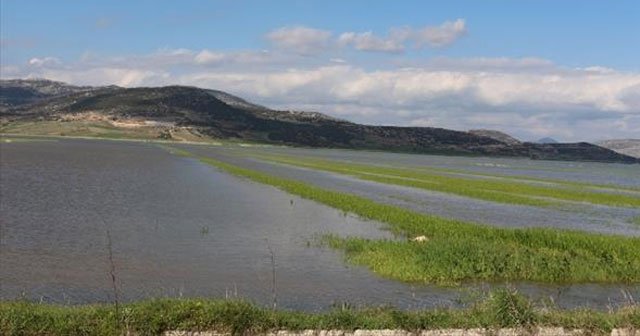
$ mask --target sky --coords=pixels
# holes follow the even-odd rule
[[[276,109],[315,111],[364,124],[439,127],[463,130],[484,128],[500,130],[527,141],[549,136],[561,141],[593,141],[616,138],[640,138],[640,1],[551,0],[491,1],[429,1],[287,0],[271,1],[213,0],[153,1],[149,0],[71,1],[0,0],[0,78],[45,78],[81,85],[159,86],[166,85],[189,85],[225,91]]]

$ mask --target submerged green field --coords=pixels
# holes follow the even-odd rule
[[[547,327],[560,327],[583,330],[591,334],[609,334],[613,328],[640,328],[640,307],[628,306],[605,312],[584,309],[580,310],[566,311],[536,305],[513,291],[502,290],[491,293],[464,309],[435,309],[419,311],[404,311],[383,307],[379,308],[357,309],[344,305],[325,313],[308,313],[266,309],[241,301],[188,299],[184,300],[151,300],[117,306],[110,305],[61,306],[23,302],[0,302],[0,334],[7,335],[122,335],[132,333],[142,335],[157,335],[170,330],[227,332],[242,335],[281,330],[295,331],[309,329],[318,330],[399,329],[408,331],[453,328],[488,328],[517,327],[524,328]]]
[[[366,266],[376,273],[385,277],[410,282],[432,283],[447,285],[469,280],[504,281],[516,281],[523,280],[555,283],[578,282],[614,282],[635,283],[640,282],[640,238],[604,235],[573,231],[539,228],[515,229],[501,228],[427,215],[391,205],[381,204],[359,196],[319,188],[299,181],[281,178],[243,168],[210,158],[199,157],[199,160],[232,174],[277,187],[287,192],[369,219],[387,224],[394,233],[409,238],[423,236],[425,241],[417,242],[406,240],[372,240],[355,237],[345,238],[334,236],[325,237],[325,242],[330,246],[344,251],[348,260],[353,263]],[[176,154],[191,155],[186,151],[172,150]]]
[[[571,202],[583,202],[592,204],[635,208],[640,207],[640,194],[628,194],[606,191],[637,191],[636,189],[574,182],[563,182],[538,179],[519,179],[512,177],[488,178],[493,176],[486,174],[476,174],[478,177],[455,176],[463,172],[427,167],[418,169],[385,167],[352,163],[348,162],[304,157],[304,158],[281,155],[265,155],[261,154],[256,157],[277,163],[347,175],[361,179],[375,182],[405,186],[453,194],[478,199],[502,203],[536,206],[557,206]],[[598,191],[594,188],[604,188]],[[465,175],[474,175],[469,173]]]

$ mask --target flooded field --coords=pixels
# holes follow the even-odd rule
[[[285,154],[295,156],[313,156],[375,164],[388,164],[400,167],[418,167],[423,166],[460,169],[464,167],[478,167],[473,163],[482,162],[487,163],[495,159],[497,165],[523,166],[528,165],[530,170],[538,172],[537,177],[565,177],[554,175],[548,176],[550,164],[560,170],[564,166],[571,167],[582,165],[582,169],[569,173],[567,179],[578,182],[592,182],[596,180],[604,184],[617,184],[617,180],[623,182],[618,185],[632,187],[640,183],[640,169],[633,165],[622,165],[612,164],[611,170],[607,171],[607,164],[563,162],[539,162],[528,160],[450,157],[320,149],[308,150],[289,148],[260,148],[259,152],[254,149],[241,148],[194,146],[180,146],[197,155],[215,157],[248,168],[287,178],[293,178],[325,188],[357,194],[383,203],[396,205],[420,212],[505,227],[546,227],[581,230],[601,233],[640,236],[640,226],[633,221],[640,216],[640,209],[583,204],[568,204],[564,207],[546,208],[498,203],[438,192],[362,180],[339,174],[273,163],[250,156],[256,152]],[[500,168],[496,171],[483,168],[483,172],[505,173],[505,168]],[[640,198],[640,190],[630,192]],[[447,166],[442,163],[447,161],[455,163]],[[627,177],[621,180],[619,174]]]
[[[277,153],[284,153],[335,159],[374,164],[387,164],[418,167],[423,166],[437,167],[449,169],[457,169],[474,172],[511,175],[517,177],[534,177],[567,180],[571,181],[608,184],[636,187],[640,187],[640,176],[637,165],[620,164],[616,163],[582,162],[551,161],[532,160],[521,158],[460,157],[456,156],[418,155],[383,152],[345,150],[321,149],[308,150],[304,149],[277,147],[272,147],[267,150]]]
[[[468,292],[505,284],[470,284],[452,287],[409,284],[383,279],[364,268],[345,264],[340,252],[316,245],[316,237],[329,233],[345,236],[396,239],[379,223],[363,220],[329,207],[293,196],[277,189],[226,174],[193,158],[181,157],[154,143],[68,139],[51,141],[23,141],[0,144],[0,184],[2,188],[0,203],[0,299],[26,298],[54,302],[86,303],[111,301],[113,294],[110,270],[114,266],[120,297],[126,301],[150,297],[243,297],[268,306],[273,298],[272,276],[275,267],[277,300],[280,307],[308,310],[326,309],[332,304],[345,302],[372,305],[388,304],[405,308],[419,308],[458,305]],[[640,186],[640,173],[637,166],[411,155],[333,150],[314,150],[228,146],[172,145],[202,156],[340,191],[354,193],[374,200],[428,213],[506,227],[545,226],[633,236],[640,236],[640,227],[631,220],[640,215],[640,209],[582,205],[561,209],[501,204],[442,193],[366,181],[342,175],[266,162],[249,155],[255,151],[320,157],[368,163],[390,163],[409,166],[428,165],[472,171],[621,185],[632,187]],[[588,306],[601,307],[623,301],[626,292],[639,297],[640,286],[608,284],[550,285],[519,283],[512,284],[533,297],[542,298],[552,297],[562,307]],[[114,262],[109,259],[109,235]]]

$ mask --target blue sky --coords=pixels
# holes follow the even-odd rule
[[[208,1],[51,1],[1,0],[0,11],[2,77],[45,77],[80,84],[116,84],[126,86],[179,84],[203,86],[225,90],[274,107],[286,109],[312,109],[360,122],[379,124],[501,129],[526,139],[549,135],[564,140],[575,140],[618,137],[640,137],[640,1]],[[388,93],[390,97],[380,98],[381,93]]]
[[[301,25],[336,31],[372,31],[383,35],[390,27],[430,25],[462,17],[470,28],[468,39],[443,50],[430,50],[418,52],[416,56],[489,57],[521,57],[536,56],[569,66],[589,66],[594,64],[626,70],[640,70],[640,1],[625,1],[362,1],[118,1],[50,1],[2,0],[2,40],[21,41],[31,45],[9,48],[4,55],[6,62],[20,62],[35,55],[54,54],[61,59],[73,59],[85,52],[94,52],[109,55],[144,53],[163,48],[217,49],[226,50],[268,48],[263,36],[267,31],[289,25]]]

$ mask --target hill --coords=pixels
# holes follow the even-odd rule
[[[0,84],[1,117],[1,133],[84,135],[171,138],[178,140],[192,140],[218,138],[302,146],[384,150],[423,153],[525,157],[540,159],[581,160],[616,162],[637,162],[638,160],[595,145],[585,143],[559,144],[510,143],[484,135],[431,127],[405,127],[361,125],[315,112],[273,110],[250,102],[225,92],[184,86],[124,88],[114,86],[102,87],[81,87],[44,80],[10,80]]]
[[[520,145],[521,141],[503,132],[495,130],[481,129],[476,129],[470,130],[468,132],[475,135],[483,136],[491,138],[510,145]]]

